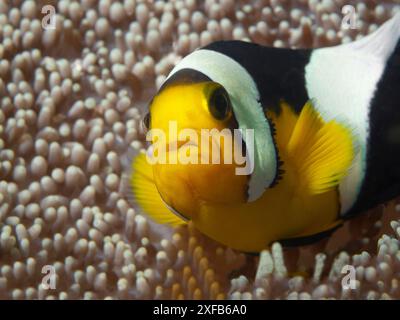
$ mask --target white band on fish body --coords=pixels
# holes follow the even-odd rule
[[[393,52],[400,37],[400,12],[395,17],[385,23],[375,32],[355,42],[327,48],[315,49],[305,70],[306,86],[310,98],[318,102],[316,107],[326,121],[333,119],[342,119],[347,123],[351,124],[359,151],[354,159],[348,174],[340,183],[339,187],[341,202],[341,213],[344,214],[351,209],[357,199],[365,176],[366,166],[367,144],[370,127],[370,114],[371,102],[375,95],[378,84],[384,72],[387,61]]]

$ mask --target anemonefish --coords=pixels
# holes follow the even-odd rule
[[[259,252],[276,240],[291,245],[307,243],[328,235],[342,224],[344,220],[386,201],[400,194],[400,15],[399,13],[373,33],[355,42],[332,47],[313,49],[293,49],[273,48],[240,41],[225,41],[215,42],[188,55],[177,64],[150,103],[144,122],[149,130],[161,129],[167,138],[171,136],[170,124],[175,121],[178,132],[188,127],[199,133],[201,129],[236,130],[252,129],[254,134],[251,138],[243,134],[241,142],[254,170],[248,175],[236,175],[237,163],[208,164],[152,163],[148,161],[149,154],[154,156],[154,148],[149,148],[148,154],[141,154],[133,159],[130,184],[135,203],[157,222],[178,225],[190,220],[196,228],[209,237],[225,245],[244,252]],[[163,149],[166,155],[181,155],[193,151],[200,158],[204,156],[194,142],[185,138],[175,142],[175,147]]]

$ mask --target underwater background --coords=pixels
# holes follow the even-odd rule
[[[400,299],[400,205],[394,200],[348,222],[329,238],[313,245],[284,249],[278,242],[258,256],[233,251],[203,236],[190,225],[175,229],[155,224],[129,204],[126,191],[127,159],[130,151],[144,148],[144,134],[141,121],[148,102],[177,62],[188,53],[213,41],[233,39],[249,41],[271,46],[301,48],[330,46],[352,41],[372,32],[400,10],[400,1],[298,0],[229,0],[121,1],[103,0],[61,1],[0,0],[0,299],[375,299]],[[350,274],[344,266],[354,267],[355,280],[353,288],[344,288],[343,279]],[[343,28],[344,18],[355,19],[353,28]],[[353,7],[356,17],[349,16]],[[349,4],[346,13],[341,10]]]

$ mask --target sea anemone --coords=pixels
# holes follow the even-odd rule
[[[199,47],[219,39],[238,39],[278,47],[319,47],[348,42],[370,33],[400,9],[390,1],[301,0],[297,1],[275,0],[181,0],[169,1],[111,0],[51,1],[16,0],[0,2],[0,299],[315,299],[327,298],[346,299],[383,299],[400,298],[400,232],[399,207],[393,202],[349,222],[329,239],[311,246],[284,249],[278,242],[258,256],[249,256],[222,246],[200,234],[190,225],[174,229],[155,224],[131,206],[124,191],[124,157],[130,149],[143,149],[144,136],[140,124],[147,103],[173,67],[184,56]],[[356,28],[344,28],[342,7],[346,5],[353,6],[356,13]],[[343,286],[345,265],[353,267],[356,275],[353,289]],[[47,5],[54,6],[54,16],[50,9],[42,10]]]

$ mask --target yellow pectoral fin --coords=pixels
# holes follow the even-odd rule
[[[143,210],[147,214],[155,221],[162,224],[168,224],[174,226],[185,224],[185,222],[174,214],[167,208],[158,191],[154,182],[152,166],[147,160],[145,154],[141,153],[133,160],[132,167],[132,174],[130,178],[130,182],[133,193],[134,200]]]
[[[287,148],[288,156],[295,165],[301,178],[303,185],[313,194],[319,194],[328,191],[337,186],[342,178],[346,175],[355,155],[353,140],[351,129],[335,120],[325,122],[319,114],[314,108],[310,101],[303,108],[300,114],[288,143]]]

